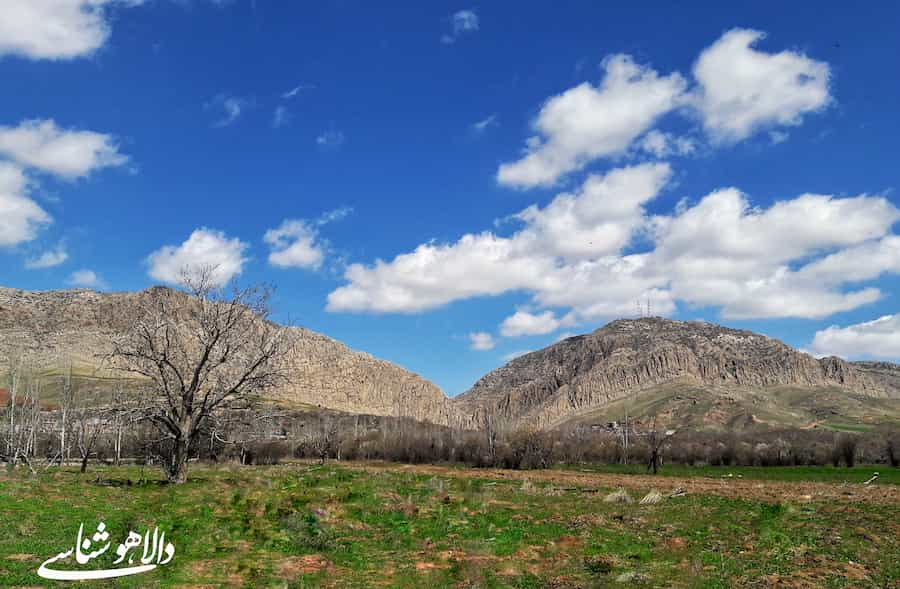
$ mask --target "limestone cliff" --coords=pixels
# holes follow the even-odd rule
[[[521,356],[483,377],[468,391],[454,400],[461,415],[468,416],[470,427],[478,427],[486,412],[512,423],[524,423],[546,427],[642,390],[677,380],[686,380],[711,387],[770,389],[787,386],[804,387],[836,386],[871,397],[900,397],[898,372],[884,364],[852,363],[834,357],[819,359],[799,352],[779,341],[747,331],[730,329],[708,323],[675,321],[658,318],[614,321],[590,334],[569,338],[542,350]]]
[[[304,328],[290,328],[293,352],[286,360],[289,367],[289,382],[271,394],[275,399],[343,411],[376,415],[407,416],[440,424],[451,424],[453,407],[438,386],[396,365],[353,350],[340,342]],[[41,360],[48,368],[59,364],[63,358],[82,371],[102,370],[102,359],[113,336],[127,327],[136,314],[141,297],[147,296],[148,291],[133,293],[100,293],[83,289],[39,292],[0,288],[0,374],[13,354],[24,352]]]

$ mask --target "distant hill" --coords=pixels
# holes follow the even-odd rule
[[[900,365],[883,362],[848,362],[834,357],[817,359],[766,336],[707,323],[647,318],[614,321],[590,334],[571,337],[546,348],[519,357],[482,377],[468,392],[449,400],[435,384],[394,364],[354,350],[326,336],[300,327],[290,327],[294,353],[286,359],[290,382],[272,393],[271,400],[287,407],[330,410],[379,416],[404,416],[443,425],[482,428],[488,414],[511,428],[522,426],[548,428],[570,423],[601,425],[622,420],[627,411],[631,420],[646,421],[655,417],[673,425],[695,429],[798,428],[825,427],[858,431],[882,423],[900,424]],[[22,350],[38,360],[49,375],[71,361],[77,378],[92,380],[99,387],[109,388],[122,375],[103,370],[102,359],[113,336],[130,326],[142,298],[157,289],[177,298],[178,292],[162,286],[140,292],[102,293],[82,289],[39,292],[0,288],[0,376],[12,355]],[[52,404],[54,379],[49,379],[41,398]]]
[[[290,335],[293,341],[293,353],[287,360],[290,383],[273,393],[273,399],[290,406],[327,408],[340,411],[385,416],[405,416],[440,424],[450,424],[453,413],[451,403],[437,386],[421,377],[394,364],[351,349],[344,344],[308,329],[291,326]],[[112,336],[128,327],[136,314],[140,300],[151,292],[100,293],[83,289],[39,292],[0,288],[0,375],[4,372],[11,355],[20,350],[40,359],[46,370],[60,369],[70,360],[78,377],[101,381],[113,375],[102,369],[102,358],[108,351]],[[154,286],[176,296],[176,291]]]
[[[453,400],[461,415],[468,416],[470,427],[478,427],[487,413],[504,422],[548,428],[571,422],[602,424],[623,419],[627,411],[632,419],[647,421],[655,416],[669,424],[697,429],[741,429],[749,427],[807,427],[864,428],[881,422],[900,423],[900,366],[891,363],[849,362],[833,357],[817,359],[770,337],[702,322],[687,322],[656,318],[614,321],[590,334],[568,338],[546,348],[519,357],[482,377],[470,390]]]

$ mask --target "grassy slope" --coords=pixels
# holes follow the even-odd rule
[[[875,399],[836,388],[801,389],[784,387],[765,390],[741,389],[709,389],[686,381],[677,381],[646,390],[568,419],[567,423],[600,424],[615,421],[622,422],[627,411],[629,418],[649,422],[656,414],[664,423],[691,430],[729,430],[776,428],[805,428],[815,424],[819,427],[850,431],[866,431],[880,424],[900,425],[900,399]]]
[[[80,520],[88,527],[103,519],[115,539],[157,524],[177,546],[175,561],[150,573],[118,581],[120,587],[208,586],[263,587],[600,587],[622,576],[631,576],[630,586],[701,587],[764,586],[781,581],[809,587],[894,586],[900,581],[900,506],[857,504],[772,504],[759,501],[690,495],[651,506],[608,504],[601,493],[582,493],[544,485],[449,476],[439,478],[407,472],[368,473],[337,467],[285,466],[235,469],[197,469],[191,482],[180,488],[162,485],[106,486],[93,483],[96,473],[59,472],[36,479],[0,475],[0,586],[34,585],[42,581],[32,573],[43,559],[70,546]],[[103,469],[104,478],[137,481],[137,468]]]

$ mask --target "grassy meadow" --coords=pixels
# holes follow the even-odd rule
[[[114,549],[128,531],[159,527],[176,546],[175,560],[148,573],[109,581],[81,582],[79,587],[504,587],[527,588],[662,587],[900,587],[900,479],[885,467],[876,488],[860,486],[873,469],[714,469],[699,472],[667,467],[662,473],[696,478],[652,477],[626,472],[543,471],[533,472],[485,471],[459,468],[348,464],[294,464],[268,467],[194,467],[188,484],[177,487],[160,483],[158,471],[131,467],[90,469],[84,476],[69,468],[33,477],[17,472],[0,474],[0,587],[69,586],[41,579],[34,573],[43,560],[72,546],[80,521],[92,532],[99,521],[106,522],[114,548],[89,566],[104,568],[115,558]],[[621,485],[635,502],[608,502],[608,494]],[[637,502],[655,487],[664,498],[654,505]],[[670,498],[671,490],[682,485],[687,494]],[[838,482],[838,473],[853,482]],[[722,479],[730,473],[743,480]]]

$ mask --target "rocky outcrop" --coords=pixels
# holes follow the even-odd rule
[[[797,351],[781,342],[749,331],[730,329],[703,322],[686,322],[655,318],[617,320],[590,334],[569,338],[542,350],[521,356],[482,378],[468,391],[455,400],[461,415],[467,416],[469,427],[478,427],[488,413],[496,419],[545,427],[642,390],[679,379],[709,386],[749,387],[763,389],[790,386],[808,387],[837,386],[873,397],[900,397],[896,382],[879,376],[876,369],[833,358],[818,359]]]
[[[389,416],[404,416],[445,425],[454,422],[452,405],[439,388],[425,379],[396,365],[353,350],[340,342],[304,328],[289,328],[293,345],[291,355],[285,360],[288,365],[288,382],[271,393],[276,400],[355,413]],[[0,288],[0,373],[13,355],[24,353],[50,367],[71,361],[76,368],[103,374],[103,357],[108,351],[112,337],[129,326],[137,315],[141,297],[146,297],[151,290],[134,293],[99,293],[85,289],[39,292]]]

